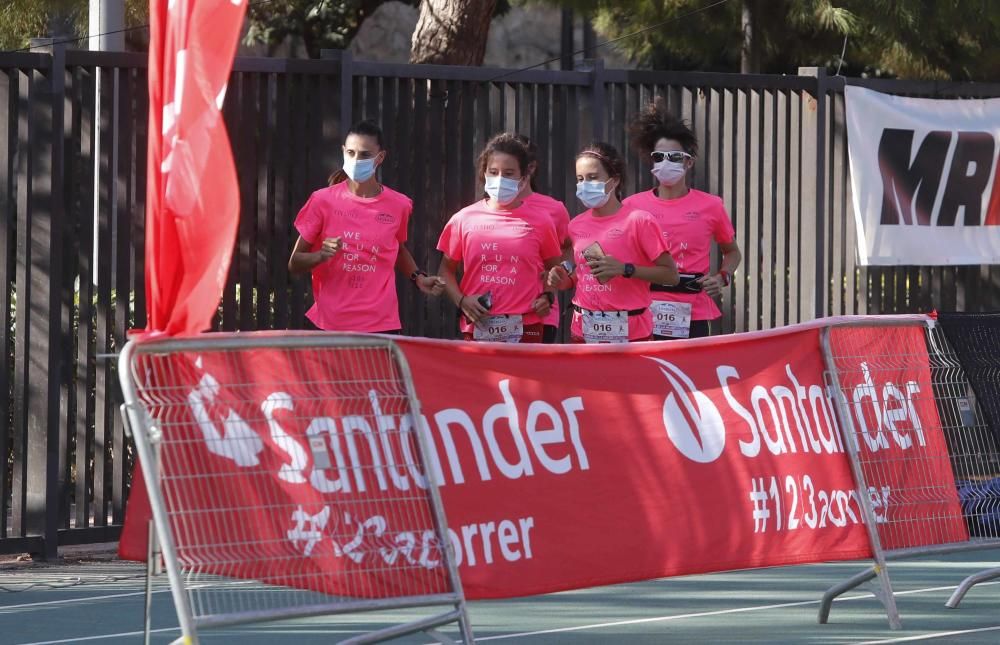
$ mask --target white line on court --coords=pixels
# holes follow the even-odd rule
[[[579,631],[609,627],[639,624],[661,621],[668,621],[692,618],[733,614],[808,605],[819,604],[820,600],[803,601],[702,612],[608,622],[553,629],[476,638],[477,641],[485,641],[506,639],[565,632]],[[894,595],[899,596],[950,590],[956,589],[956,585],[949,586],[931,587],[898,592]],[[835,602],[872,598],[875,594],[866,593],[835,598]],[[1000,584],[1000,582],[986,582],[976,586]]]
[[[556,633],[588,630],[609,627],[721,615],[743,613],[766,610],[818,604],[820,600],[812,600],[702,612],[617,621],[535,631],[476,638],[477,641],[486,641],[508,639]],[[76,638],[22,643],[17,645],[57,645],[65,643],[128,637],[143,634],[142,630]],[[1000,626],[973,630],[908,637],[899,640],[875,641],[870,643],[892,643],[982,631],[1000,630]],[[956,589],[956,585],[932,587],[896,592],[898,596]],[[872,598],[874,594],[866,593],[836,598],[835,602]],[[153,633],[178,631],[180,627],[153,629]],[[980,583],[976,586],[998,585],[1000,581]],[[66,601],[51,601],[57,603]]]
[[[959,635],[996,631],[1000,630],[1000,625],[997,626],[942,632],[931,633],[920,635],[882,640],[860,642],[855,645],[877,645],[935,639]]]
[[[36,602],[13,605],[0,605],[0,613],[13,609],[19,609],[36,607],[68,604],[119,598],[145,595],[144,591],[98,596],[88,596],[69,599]],[[165,593],[169,593],[171,589],[167,588],[152,591],[153,594]]]
[[[102,600],[146,595],[144,590],[134,592],[97,596],[89,596],[49,601],[43,601],[13,605],[0,605],[0,614],[11,609],[30,608],[35,607],[59,605]],[[254,581],[234,581],[236,582],[225,583],[229,586],[234,586],[254,584]],[[150,591],[153,594],[169,593],[171,591],[169,587]],[[189,589],[195,589],[211,587],[215,585],[209,584],[191,586]],[[75,587],[78,589],[82,587]]]
[[[137,636],[141,636],[145,633],[141,630],[135,631],[95,636],[79,637],[55,640],[41,641],[30,643],[24,643],[19,645],[54,645],[86,641],[100,640],[110,638]],[[180,627],[174,627],[170,628],[162,628],[149,630],[152,633],[158,633],[174,631],[179,631]]]

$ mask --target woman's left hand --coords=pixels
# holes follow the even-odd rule
[[[552,307],[549,298],[544,293],[538,296],[532,303],[532,310],[538,315],[543,317],[547,315]]]
[[[443,291],[446,283],[438,276],[430,276],[422,275],[416,277],[416,283],[418,288],[422,293],[433,296],[440,296]]]
[[[722,294],[722,290],[725,285],[721,277],[717,275],[705,275],[698,279],[697,281],[708,295],[713,298],[717,298]]]
[[[624,275],[625,264],[612,256],[607,255],[600,258],[588,260],[587,264],[590,269],[592,275],[598,280],[604,283],[615,277]]]

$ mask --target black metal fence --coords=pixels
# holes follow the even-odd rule
[[[993,267],[857,267],[849,183],[842,79],[809,69],[798,76],[738,75],[607,70],[596,60],[571,71],[522,71],[357,62],[344,52],[330,52],[321,60],[237,59],[223,107],[239,175],[242,210],[237,245],[216,323],[219,330],[300,328],[310,300],[308,280],[290,278],[286,269],[296,211],[339,162],[344,125],[367,116],[384,126],[389,154],[381,179],[415,199],[409,244],[419,265],[433,271],[437,265],[436,238],[450,214],[476,198],[479,190],[473,164],[477,152],[494,132],[512,130],[530,135],[541,149],[541,185],[575,212],[573,157],[591,139],[605,139],[626,151],[624,126],[630,116],[657,93],[692,123],[701,143],[694,184],[722,196],[735,224],[745,262],[722,302],[724,332],[767,328],[834,314],[926,311],[935,308],[980,311],[1000,308],[1000,269]],[[116,539],[123,513],[132,461],[120,418],[113,355],[130,327],[145,325],[143,266],[147,112],[146,57],[139,55],[66,50],[58,45],[34,53],[0,54],[0,303],[7,324],[0,330],[0,412],[8,421],[0,433],[0,551],[53,554],[57,545]],[[455,336],[455,313],[447,301],[423,299],[405,280],[399,286],[406,333],[442,337]],[[851,80],[889,93],[942,97],[1000,96],[1000,85]],[[628,191],[649,187],[651,179],[637,157],[630,155]]]

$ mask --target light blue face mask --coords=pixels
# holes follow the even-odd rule
[[[497,175],[493,176],[487,175],[485,178],[485,189],[488,195],[500,205],[506,205],[516,200],[521,190],[521,180],[517,180]]]
[[[345,156],[343,167],[345,174],[353,181],[359,183],[364,182],[371,178],[375,173],[375,159],[373,158],[359,160]]]
[[[596,181],[583,181],[577,183],[576,195],[583,205],[591,209],[603,207],[608,201],[611,194],[606,192],[606,188],[607,182],[601,182]]]

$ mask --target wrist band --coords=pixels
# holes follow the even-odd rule
[[[460,299],[457,304],[458,309],[462,311],[462,303],[463,303],[466,296],[467,295],[462,295]]]
[[[421,277],[427,277],[428,274],[422,270],[416,269],[411,273],[410,278],[411,282],[416,282],[418,276]]]

